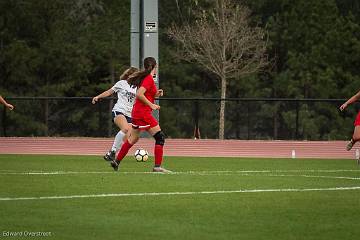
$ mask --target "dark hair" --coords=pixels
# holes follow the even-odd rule
[[[128,83],[132,86],[140,87],[141,84],[145,77],[150,74],[153,69],[155,68],[156,64],[157,64],[155,59],[152,57],[148,57],[144,59],[144,69],[140,71],[134,73],[130,75],[128,79],[127,78]]]

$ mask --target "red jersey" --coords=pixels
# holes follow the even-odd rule
[[[144,79],[142,83],[139,87],[144,87],[146,90],[144,94],[147,99],[152,103],[156,102],[155,101],[155,96],[157,92],[157,88],[154,81],[153,77],[149,74]],[[137,98],[136,99],[133,107],[132,114],[132,118],[137,119],[141,119],[145,115],[151,115],[152,109],[147,105]]]

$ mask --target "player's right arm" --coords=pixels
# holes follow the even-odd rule
[[[14,106],[6,102],[5,99],[2,98],[2,96],[0,96],[0,104],[2,104],[10,110],[13,110],[14,108]]]
[[[360,100],[360,91],[358,92],[344,103],[344,104],[341,105],[339,109],[342,111],[349,105],[358,100],[359,98]]]
[[[111,88],[107,90],[100,94],[96,96],[92,99],[92,104],[95,104],[98,100],[99,102],[99,99],[111,96],[115,91]]]

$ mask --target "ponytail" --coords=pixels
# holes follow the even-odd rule
[[[129,84],[129,85],[134,86],[138,88],[141,86],[142,82],[146,76],[150,74],[152,70],[145,70],[147,69],[140,71],[136,72],[129,76],[127,80]]]
[[[150,74],[152,70],[156,67],[157,64],[155,59],[152,57],[148,57],[144,59],[144,70],[139,71],[134,73],[129,76],[127,80],[130,85],[133,86],[140,87],[145,77]]]

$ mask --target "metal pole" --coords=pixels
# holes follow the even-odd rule
[[[200,115],[199,113],[200,109],[199,105],[199,101],[197,101],[195,102],[194,119],[195,124],[194,131],[194,139],[200,139],[201,135],[200,137],[199,119],[199,115]]]
[[[147,57],[151,57],[155,58],[159,67],[158,48],[158,0],[143,0],[141,5],[142,9],[142,18],[141,25],[142,23],[141,31],[142,29],[141,46],[141,60]],[[155,83],[159,88],[159,68],[158,66],[156,76],[154,76]],[[156,119],[159,120],[159,111],[154,111],[153,114]],[[157,99],[156,103],[159,104],[159,102]]]
[[[158,0],[131,0],[131,30],[130,28],[131,36],[131,57],[130,61],[132,66],[142,68],[142,60],[147,57],[154,57],[159,65],[158,50]],[[158,88],[159,86],[159,69],[158,67],[157,75],[153,77]],[[157,110],[153,115],[159,120],[159,112]]]
[[[44,108],[44,120],[46,128],[45,129],[45,136],[47,136],[48,138],[49,134],[49,99],[45,99],[44,106],[45,110]]]
[[[140,46],[140,21],[141,17],[140,8],[140,0],[131,0],[131,26],[130,30],[131,54],[131,58],[130,60],[131,66],[139,68],[141,67]]]
[[[298,139],[299,135],[299,130],[298,132],[299,128],[299,110],[300,106],[299,105],[299,101],[297,101],[296,104],[296,127],[295,125],[296,129],[295,134],[295,139]]]
[[[142,24],[142,59],[148,57],[154,57],[159,64],[158,53],[158,0],[143,0],[142,7],[142,17],[143,15]],[[155,76],[155,81],[158,86],[158,76]]]
[[[7,136],[6,131],[7,126],[6,121],[6,108],[4,105],[3,110],[3,114],[2,118],[3,126],[3,136],[5,137]]]
[[[247,105],[247,140],[251,139],[250,138],[250,113],[249,115],[250,109],[250,101]]]
[[[131,40],[131,65],[135,67],[142,67],[142,60],[147,57],[154,57],[158,63],[159,62],[158,55],[158,0],[131,0],[131,26],[130,30]],[[158,76],[155,76],[155,80],[158,85]]]

